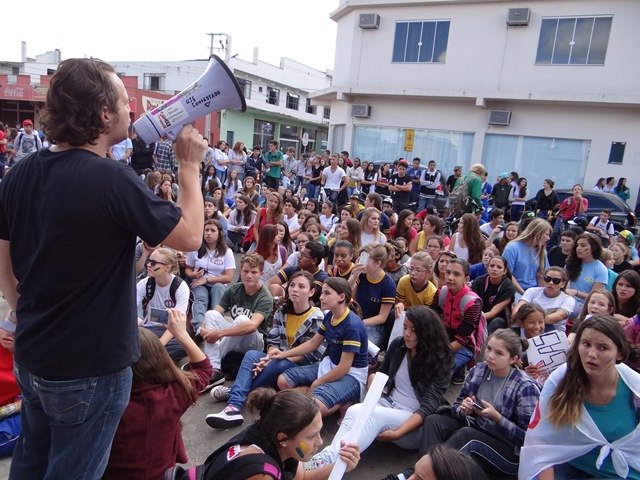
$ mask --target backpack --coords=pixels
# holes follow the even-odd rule
[[[146,311],[148,305],[151,300],[155,294],[156,284],[155,278],[148,276],[145,289],[145,296],[142,300],[142,306],[144,311]],[[180,285],[185,281],[177,275],[173,279],[169,291],[171,300],[173,303],[173,308],[176,304],[176,293]],[[187,310],[190,311],[190,307],[193,301],[193,294],[190,290],[189,299],[189,306]],[[168,309],[172,307],[167,306]]]
[[[480,351],[487,337],[487,321],[484,313],[481,313],[478,325],[473,335],[475,345],[474,346],[474,354]],[[464,312],[469,305],[479,297],[479,296],[470,290],[464,294],[460,300],[460,311]],[[444,313],[445,302],[447,295],[448,289],[445,285],[440,289],[438,303],[440,308]]]
[[[164,480],[215,480],[219,479],[232,480],[243,480],[259,474],[267,475],[271,476],[274,480],[281,480],[282,476],[282,472],[280,466],[273,457],[267,454],[252,454],[236,458],[242,458],[242,463],[233,460],[227,463],[215,473],[210,470],[219,455],[224,453],[231,445],[227,443],[212,453],[205,461],[202,465],[186,469],[180,466],[175,466],[168,469],[164,475]]]
[[[450,209],[455,217],[460,217],[465,213],[472,213],[472,202],[469,195],[469,190],[468,186],[469,180],[464,180],[450,192],[449,197]]]
[[[18,135],[14,144],[14,148],[16,152],[21,151],[19,150],[21,143],[21,141],[24,135],[24,132],[20,132]],[[34,131],[34,136],[36,148],[36,150],[38,150],[42,148],[42,143],[40,138],[37,132]]]

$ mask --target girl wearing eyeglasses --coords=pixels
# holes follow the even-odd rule
[[[548,325],[554,325],[554,328],[560,331],[565,331],[567,318],[575,308],[575,299],[564,292],[568,279],[566,272],[563,268],[554,266],[546,269],[542,278],[544,287],[533,287],[526,290],[522,297],[516,304],[513,309],[514,316],[524,304],[534,302],[540,305],[546,311],[545,322]]]

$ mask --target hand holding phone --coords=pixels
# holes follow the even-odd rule
[[[368,261],[369,257],[369,254],[366,252],[362,252],[360,255],[357,263],[361,265],[366,265]]]
[[[479,410],[484,410],[486,407],[481,403],[482,401],[481,399],[477,398],[476,399],[473,403],[474,408],[478,409]]]

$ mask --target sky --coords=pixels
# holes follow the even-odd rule
[[[27,41],[27,56],[31,58],[56,48],[61,50],[62,59],[87,56],[96,57],[106,61],[175,61],[207,58],[210,50],[210,37],[206,33],[224,33],[232,36],[231,54],[248,61],[252,60],[254,47],[259,47],[259,59],[278,66],[281,57],[287,57],[322,71],[333,68],[335,49],[336,25],[328,15],[337,8],[339,0],[270,0],[235,0],[219,1],[213,0],[169,1],[111,0],[107,2],[85,2],[33,0],[20,17],[23,21],[5,21],[2,27],[3,46],[0,61],[21,61],[21,41]]]

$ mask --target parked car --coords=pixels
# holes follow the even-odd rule
[[[599,215],[603,209],[607,209],[611,210],[611,220],[616,231],[627,229],[637,235],[636,220],[636,214],[629,208],[627,204],[615,195],[597,191],[584,191],[582,196],[588,200],[588,207],[586,212],[586,216],[589,221],[595,216]],[[572,189],[555,189],[561,202],[566,198],[572,195]],[[535,201],[531,200],[527,202],[527,210],[535,210]]]

